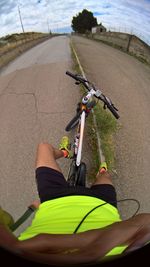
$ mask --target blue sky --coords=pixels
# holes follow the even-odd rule
[[[71,31],[71,23],[72,17],[77,14],[85,8],[93,12],[99,23],[101,22],[107,29],[114,31],[121,31],[126,32],[133,33],[137,35],[150,44],[150,0],[81,0],[0,0],[0,36],[16,32],[20,32],[22,31],[19,18],[17,5],[19,4],[23,23],[25,31],[38,31],[47,32],[49,28],[53,32],[67,32]]]

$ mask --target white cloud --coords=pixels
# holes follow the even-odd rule
[[[0,25],[1,31],[0,36],[5,35],[14,32],[21,32],[21,28],[18,11],[17,5],[19,1],[19,3],[23,24],[26,31],[37,31],[48,32],[48,27],[47,20],[51,30],[56,29],[63,28],[71,26],[72,17],[85,8],[95,13],[98,20],[98,22],[102,22],[107,27],[116,29],[132,31],[137,33],[150,42],[150,0],[100,0],[98,1],[92,0],[28,0],[0,0]]]

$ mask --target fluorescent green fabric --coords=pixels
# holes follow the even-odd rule
[[[105,203],[104,201],[94,197],[86,196],[67,196],[65,197],[59,198],[52,200],[47,201],[41,204],[37,212],[36,213],[31,225],[20,235],[19,240],[24,240],[32,237],[36,235],[41,233],[58,234],[68,234],[73,233],[76,228],[82,219],[90,210],[99,205]],[[117,209],[113,206],[109,204],[104,205],[98,208],[88,215],[88,216],[80,227],[78,232],[83,232],[91,229],[95,229],[104,227],[113,223],[121,220]],[[112,250],[108,255],[114,255],[119,254],[123,251],[125,247],[117,247]]]

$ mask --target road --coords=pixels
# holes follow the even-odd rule
[[[60,36],[49,40],[31,49],[19,57],[7,66],[0,74],[0,142],[1,146],[0,155],[0,205],[14,216],[15,219],[19,217],[30,203],[38,197],[34,175],[34,169],[36,150],[37,144],[41,142],[49,142],[57,146],[61,137],[65,134],[64,127],[70,119],[74,113],[75,106],[80,97],[80,92],[74,84],[72,80],[65,75],[66,70],[72,69],[72,63],[69,39],[64,36]],[[114,183],[117,190],[118,198],[135,198],[139,200],[141,204],[141,212],[150,212],[149,192],[150,182],[149,178],[150,140],[150,126],[149,122],[150,112],[149,104],[150,100],[149,81],[150,83],[150,68],[124,53],[113,48],[93,41],[75,37],[74,44],[87,76],[100,87],[101,87],[106,95],[110,96],[119,109],[121,118],[119,123],[120,129],[114,138],[116,151],[116,168],[117,174],[114,178]],[[132,215],[137,206],[130,202],[126,202],[120,207],[123,218]],[[88,142],[85,142],[85,151],[84,156],[89,167],[92,166],[92,159],[88,150]],[[60,164],[66,176],[69,165],[69,161],[61,159]]]
[[[58,146],[61,137],[66,134],[64,129],[66,125],[75,113],[76,104],[79,100],[80,96],[80,92],[69,77],[65,75],[66,70],[72,70],[72,61],[70,47],[70,42],[68,37],[63,36],[53,38],[33,48],[25,53],[7,66],[0,74],[0,140],[1,147],[0,154],[0,205],[14,216],[15,219],[19,217],[30,203],[38,197],[36,187],[34,175],[36,148],[38,143],[43,142],[48,142]],[[59,162],[65,175],[68,173],[69,161],[63,159]],[[70,133],[71,139],[73,137]]]
[[[150,212],[150,194],[149,190],[150,186],[150,166],[149,162],[150,158],[150,125],[149,121],[150,115],[150,92],[149,88],[150,80],[150,68],[129,55],[102,43],[90,40],[80,37],[73,37],[73,43],[88,78],[92,80],[98,87],[102,88],[103,92],[110,97],[119,109],[119,113],[121,117],[119,121],[120,129],[115,137],[116,165],[117,174],[114,179],[114,183],[117,189],[118,199],[127,198],[135,198],[140,201],[141,207],[139,212]],[[133,214],[136,208],[135,204],[131,202],[123,202],[120,208],[124,219]]]

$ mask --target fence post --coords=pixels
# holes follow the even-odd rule
[[[130,45],[133,35],[131,34],[130,33],[127,46],[126,51],[129,52]]]

